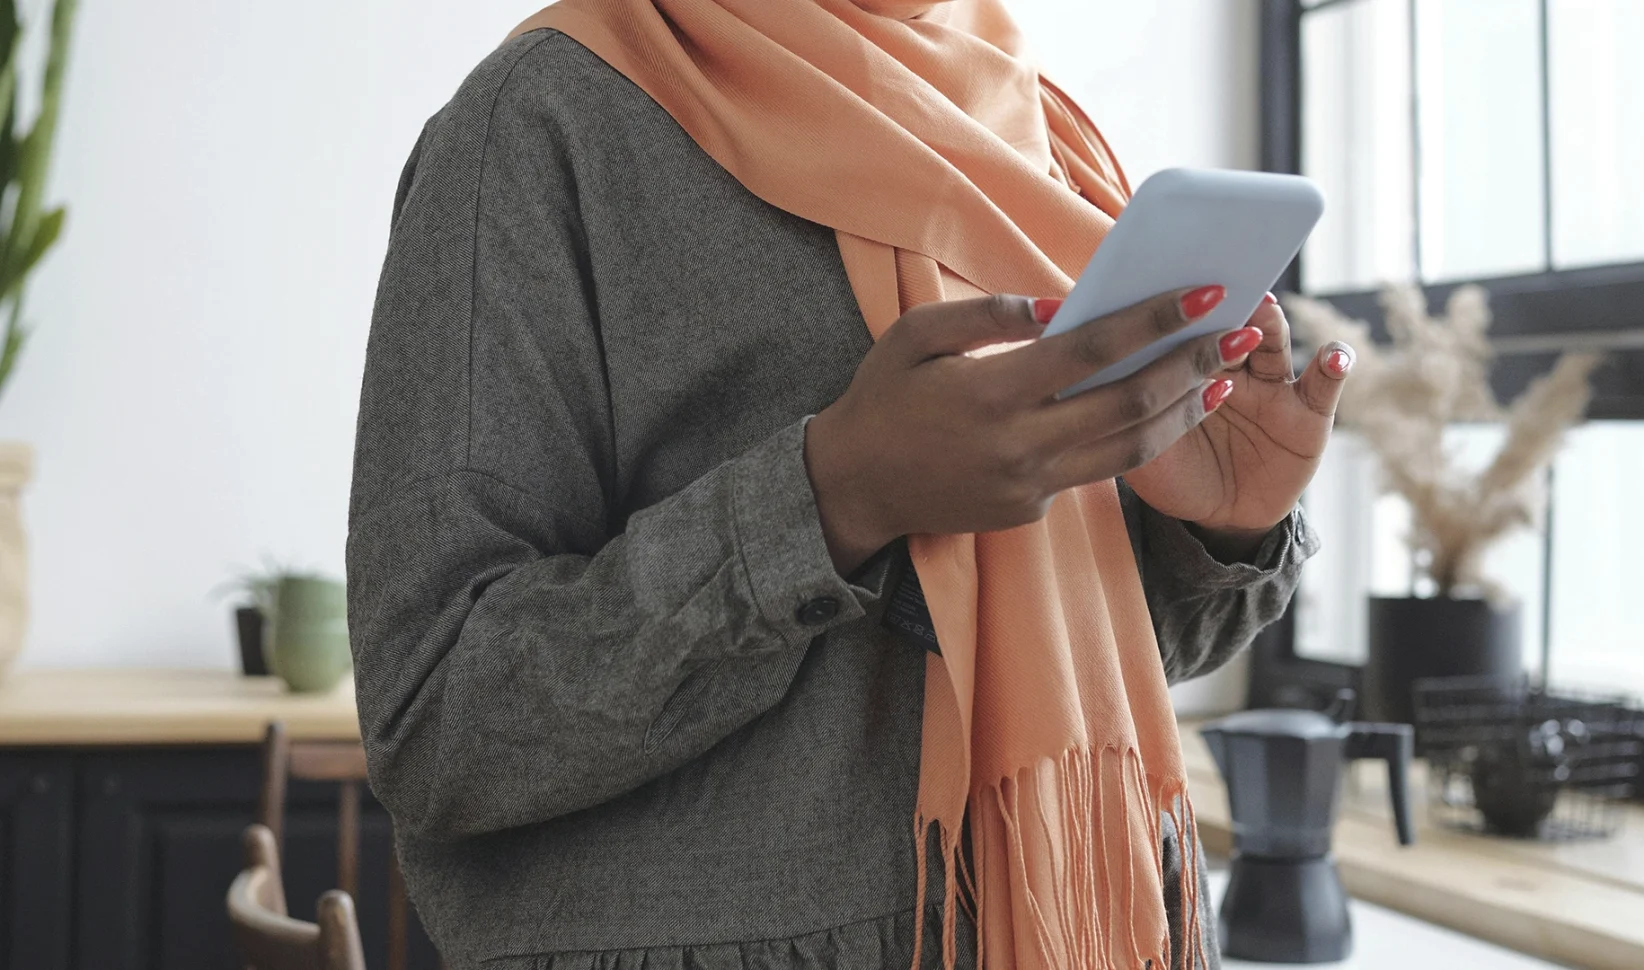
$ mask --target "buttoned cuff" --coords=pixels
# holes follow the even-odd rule
[[[846,578],[839,575],[828,551],[804,457],[805,431],[810,415],[773,434],[739,459],[733,487],[734,518],[738,551],[759,616],[788,643],[806,643],[832,628],[861,619],[882,596],[889,558],[883,549]]]
[[[1181,522],[1139,502],[1141,522],[1151,563],[1169,563],[1170,568],[1149,575],[1150,584],[1156,583],[1164,598],[1176,600],[1223,591],[1256,588],[1295,570],[1320,548],[1317,536],[1308,525],[1300,505],[1268,532],[1249,562],[1224,563],[1211,554],[1200,539]]]

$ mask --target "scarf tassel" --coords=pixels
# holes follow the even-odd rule
[[[1016,961],[1063,970],[1165,970],[1172,967],[1170,927],[1150,940],[1132,915],[1150,911],[1143,895],[1161,892],[1165,880],[1162,817],[1168,814],[1177,831],[1183,862],[1179,876],[1182,965],[1193,969],[1204,965],[1204,939],[1198,928],[1200,883],[1192,806],[1183,783],[1171,784],[1149,779],[1137,750],[1075,748],[972,792],[970,799],[972,864],[967,864],[957,824],[915,813],[917,871],[913,970],[922,970],[926,924],[928,841],[934,827],[943,863],[942,968],[954,970],[957,960],[957,913],[961,907],[974,920],[976,968],[987,970],[989,931],[1009,934],[1009,950],[1030,949],[1031,959]],[[1005,867],[1005,887],[1026,904],[1013,925],[989,927],[986,892],[995,880],[988,862]],[[1048,857],[1049,893],[1028,885],[1029,854]],[[1138,827],[1153,848],[1151,874],[1138,871],[1135,849]]]

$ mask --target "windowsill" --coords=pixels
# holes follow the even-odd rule
[[[1644,809],[1632,808],[1620,835],[1602,842],[1546,843],[1483,837],[1436,826],[1428,822],[1426,794],[1418,772],[1411,785],[1412,810],[1418,831],[1415,845],[1402,849],[1396,843],[1385,791],[1385,770],[1377,763],[1356,764],[1344,791],[1333,847],[1344,884],[1354,897],[1536,957],[1591,970],[1633,970],[1644,965]],[[1222,781],[1193,722],[1182,722],[1182,742],[1201,835],[1207,852],[1224,855],[1231,850],[1231,829]]]

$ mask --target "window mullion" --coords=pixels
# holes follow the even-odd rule
[[[1411,229],[1412,263],[1415,280],[1418,284],[1425,282],[1422,246],[1422,182],[1422,144],[1420,126],[1420,115],[1418,49],[1418,0],[1408,0],[1408,25],[1410,100],[1409,119],[1411,135],[1411,198],[1412,210]]]
[[[1553,544],[1556,477],[1556,461],[1547,466],[1544,496],[1544,509],[1542,543],[1542,608],[1540,638],[1541,685],[1546,688],[1550,681],[1554,548]]]
[[[1540,0],[1539,6],[1540,28],[1540,115],[1543,173],[1542,172],[1544,265],[1548,273],[1554,269],[1553,240],[1552,138],[1550,96],[1550,0]]]

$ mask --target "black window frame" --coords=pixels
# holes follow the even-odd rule
[[[1549,0],[1539,0],[1541,14],[1542,110],[1546,270],[1527,274],[1457,281],[1422,286],[1430,305],[1441,305],[1458,286],[1477,282],[1489,291],[1494,320],[1490,334],[1500,353],[1491,375],[1498,398],[1510,401],[1569,348],[1603,349],[1610,357],[1595,376],[1590,419],[1644,419],[1644,262],[1553,270],[1552,221],[1547,53]],[[1307,7],[1302,0],[1259,0],[1261,168],[1270,172],[1299,174],[1302,160],[1302,28],[1305,17],[1336,6],[1369,0],[1321,0]],[[1341,687],[1359,688],[1360,666],[1309,659],[1296,654],[1294,613],[1290,612],[1261,635],[1253,647],[1248,705],[1323,707]],[[1389,339],[1375,289],[1315,294],[1349,316],[1368,322],[1377,341]],[[1301,292],[1300,256],[1279,281],[1281,291]],[[1542,672],[1549,670],[1546,620],[1542,632]],[[1551,573],[1544,568],[1544,594],[1550,589]]]

